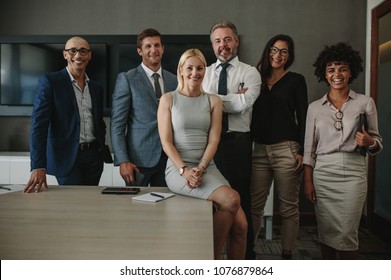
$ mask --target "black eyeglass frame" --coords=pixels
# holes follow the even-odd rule
[[[337,119],[334,124],[334,127],[339,131],[343,129],[342,120],[343,116],[343,112],[339,110],[337,110],[337,112],[335,114],[336,119]]]
[[[64,49],[65,52],[66,50],[69,54],[74,55],[76,55],[78,52],[81,56],[85,56],[88,55],[89,52],[91,52],[91,49],[83,48],[78,49],[76,48],[70,48],[68,49]]]
[[[279,49],[279,48],[275,46],[271,46],[269,50],[270,54],[274,55],[275,54],[279,52],[282,57],[287,57],[289,54],[289,50],[284,48],[283,49]]]

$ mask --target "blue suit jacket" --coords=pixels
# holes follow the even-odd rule
[[[138,67],[118,75],[112,101],[111,126],[111,138],[114,155],[114,164],[118,165],[123,162],[129,161],[141,167],[152,167],[156,165],[161,157],[162,149],[157,126],[157,116],[158,102],[152,85],[141,65]],[[164,84],[164,91],[167,92],[175,90],[177,86],[177,79],[175,75],[163,69],[162,73]]]
[[[38,81],[37,92],[35,99],[32,117],[30,136],[30,147],[31,169],[42,168],[46,168],[47,173],[56,176],[64,176],[68,175],[75,162],[78,151],[80,134],[80,119],[78,107],[72,83],[66,68],[60,71],[42,75]],[[96,139],[103,146],[105,143],[105,124],[103,118],[103,94],[102,87],[90,79],[88,84],[91,96],[95,135]]]

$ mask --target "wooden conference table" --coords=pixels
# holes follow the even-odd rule
[[[208,201],[177,195],[166,200],[154,203],[132,201],[131,195],[102,195],[100,191],[104,187],[82,186],[49,186],[49,190],[39,193],[25,194],[19,191],[0,195],[0,259],[5,260],[21,259],[26,260],[38,259],[49,260],[55,259],[86,260],[120,260],[135,259],[139,260],[150,259],[186,260],[193,259],[213,259],[213,228],[212,203]],[[168,188],[157,188],[143,188],[139,194],[155,191],[169,192]]]

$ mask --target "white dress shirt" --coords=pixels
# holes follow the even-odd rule
[[[151,82],[152,86],[154,89],[155,91],[154,79],[153,74],[156,73],[142,63],[141,64],[142,67],[146,73],[147,76]],[[159,82],[162,93],[163,94],[165,93],[164,89],[164,85],[162,73],[162,68],[160,67],[158,71],[155,72],[158,73],[160,77]]]
[[[229,63],[231,64],[227,69],[227,95],[218,95],[222,98],[223,104],[223,111],[230,114],[228,114],[229,131],[245,132],[249,132],[251,122],[253,105],[260,93],[261,77],[256,68],[252,66],[239,61],[238,57],[234,57]],[[213,94],[217,94],[219,77],[221,69],[219,66],[221,63],[218,59],[217,62],[207,67],[203,83],[203,87],[204,91]],[[238,94],[240,86],[249,89],[243,94]]]

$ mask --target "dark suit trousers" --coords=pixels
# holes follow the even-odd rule
[[[165,179],[165,172],[167,161],[167,157],[163,151],[162,154],[158,163],[153,167],[142,167],[138,166],[140,172],[144,175],[144,179],[140,182],[130,183],[132,182],[125,182],[127,186],[140,186],[161,187],[167,187],[167,185]]]
[[[81,150],[79,147],[77,158],[73,167],[70,173],[66,176],[60,177],[56,176],[59,185],[87,185],[98,186],[103,170],[103,162],[100,158],[98,154],[98,147],[99,146],[95,145],[87,150]]]
[[[248,227],[246,259],[250,259],[254,258],[253,253],[253,228],[251,216],[251,211],[250,186],[252,166],[252,143],[250,133],[231,132],[222,136],[214,160],[216,165],[221,173],[228,181],[231,187],[237,191],[240,195],[241,201],[241,206],[247,218]]]

